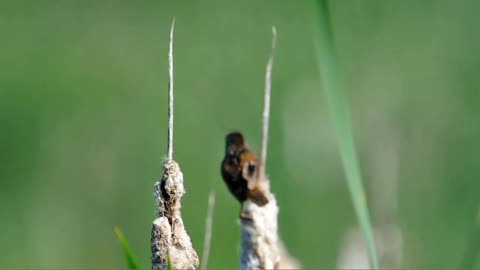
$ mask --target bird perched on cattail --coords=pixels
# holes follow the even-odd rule
[[[261,165],[256,155],[251,151],[249,147],[245,142],[241,133],[237,132],[233,132],[226,135],[225,155],[221,165],[221,173],[224,181],[230,191],[240,203],[243,203],[247,198],[257,205],[262,206],[268,203],[268,199],[264,194],[263,190],[260,185],[262,180],[258,175],[259,167]]]

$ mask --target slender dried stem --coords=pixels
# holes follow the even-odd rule
[[[173,100],[174,102],[173,90],[174,86],[173,67],[173,37],[175,21],[175,18],[174,18],[171,25],[169,44],[169,70],[168,93],[168,134],[167,157],[168,161],[173,159],[173,136],[174,112],[173,114],[174,109],[174,105]]]
[[[154,197],[156,206],[157,218],[152,222],[151,239],[151,270],[180,269],[194,269],[198,267],[199,263],[198,257],[192,245],[191,240],[186,231],[181,214],[181,199],[185,192],[183,176],[178,163],[173,160],[173,36],[175,19],[173,19],[170,32],[169,65],[168,102],[168,134],[167,157],[163,163],[163,174],[161,179],[155,183],[154,190]]]
[[[268,203],[260,207],[249,200],[243,203],[241,215],[248,218],[241,218],[241,245],[240,264],[239,269],[243,270],[252,269],[277,269],[282,267],[281,260],[281,253],[277,226],[278,222],[278,206],[274,195],[270,192],[269,181],[265,175],[265,170],[268,142],[268,134],[270,107],[271,85],[271,75],[276,43],[276,29],[272,26],[272,46],[270,56],[267,63],[265,79],[264,100],[264,108],[262,120],[261,164],[258,176],[262,183],[264,183],[262,191],[268,199]]]
[[[210,250],[210,246],[212,234],[213,212],[214,207],[215,203],[215,194],[212,189],[209,195],[208,201],[208,205],[207,214],[205,225],[205,231],[204,240],[203,251],[200,270],[201,269],[207,269],[208,261]]]
[[[261,153],[261,162],[262,166],[260,166],[260,177],[265,178],[265,172],[267,155],[269,123],[270,109],[271,85],[271,79],[272,69],[275,51],[276,45],[276,40],[277,34],[275,26],[272,26],[272,43],[271,52],[267,63],[266,70],[265,78],[264,99],[264,108],[262,120],[262,130]]]

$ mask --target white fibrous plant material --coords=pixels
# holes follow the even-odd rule
[[[154,194],[157,210],[158,217],[153,221],[152,228],[151,242],[152,256],[152,270],[160,270],[167,269],[169,260],[174,269],[194,269],[198,267],[199,261],[198,257],[192,246],[190,238],[185,229],[180,210],[181,206],[180,199],[186,193],[183,184],[183,175],[178,164],[172,160],[167,160],[163,165],[164,172],[161,180],[155,184]]]
[[[278,230],[277,225],[278,207],[274,196],[270,193],[267,197],[270,201],[265,205],[260,207],[248,200],[244,203],[242,211],[241,226],[241,238],[242,243],[240,269],[276,269],[280,260],[280,256],[278,246]]]

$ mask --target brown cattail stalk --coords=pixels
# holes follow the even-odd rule
[[[269,117],[270,107],[271,85],[271,75],[276,42],[276,29],[272,26],[272,48],[266,69],[264,96],[264,108],[262,120],[262,137],[260,170],[258,175],[261,189],[268,201],[267,205],[259,206],[248,199],[244,202],[241,215],[248,218],[241,218],[241,241],[240,270],[253,269],[274,269],[299,268],[300,266],[296,261],[289,256],[278,235],[278,227],[277,222],[279,209],[274,195],[270,192],[269,181],[265,173],[265,169],[267,153]]]
[[[161,180],[157,182],[154,187],[154,197],[156,205],[157,218],[153,221],[151,234],[152,270],[163,270],[168,268],[169,261],[174,269],[193,269],[197,268],[199,264],[199,260],[195,250],[193,249],[190,238],[185,229],[180,210],[181,208],[181,198],[185,193],[183,182],[183,175],[177,162],[173,161],[173,40],[174,20],[173,20],[170,33],[169,68],[168,107],[168,133],[167,156],[163,164],[163,174]]]

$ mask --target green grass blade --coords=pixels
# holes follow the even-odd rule
[[[328,107],[336,133],[338,141],[340,154],[357,218],[360,224],[365,241],[370,264],[371,268],[378,269],[378,263],[372,229],[369,217],[365,194],[363,186],[358,162],[356,154],[347,99],[339,66],[337,61],[329,15],[327,0],[317,0],[318,31],[317,48],[318,63],[322,82],[327,95]]]
[[[167,256],[167,270],[174,270],[171,262],[170,256]]]
[[[114,228],[114,232],[124,253],[128,265],[128,269],[134,269],[138,270],[139,266],[137,261],[132,252],[124,235],[120,229],[119,227],[115,226]]]

